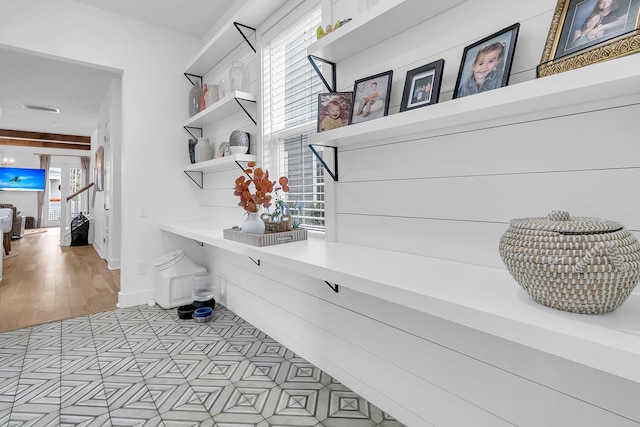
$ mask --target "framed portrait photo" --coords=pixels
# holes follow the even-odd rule
[[[537,68],[538,77],[545,76],[578,68],[640,51],[640,34],[638,30],[640,21],[640,0],[558,0],[540,64]]]
[[[454,99],[495,89],[506,86],[508,82],[519,29],[519,23],[517,23],[468,46],[464,50],[453,95]]]
[[[318,112],[317,129],[317,133],[342,127],[348,125],[352,101],[352,92],[334,92],[330,93],[324,93],[318,94],[318,104],[317,108]]]
[[[389,103],[393,71],[390,70],[385,72],[361,79],[355,81],[353,93],[353,98],[349,124],[363,122],[388,115]]]
[[[408,71],[406,76],[401,105],[400,106],[400,112],[417,108],[436,103],[438,102],[444,64],[444,59],[439,60],[431,63]]]

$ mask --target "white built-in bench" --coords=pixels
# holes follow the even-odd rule
[[[265,247],[257,247],[223,239],[223,226],[205,221],[189,221],[162,224],[160,229],[250,258],[257,262],[269,263],[328,282],[428,314],[617,376],[640,384],[640,295],[634,293],[617,311],[601,315],[583,315],[559,311],[536,303],[524,292],[506,270],[489,268],[462,263],[347,244],[325,241],[322,237],[311,236],[305,241]]]

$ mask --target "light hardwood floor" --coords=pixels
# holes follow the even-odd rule
[[[120,270],[108,270],[106,261],[99,256],[92,245],[64,247],[59,246],[59,228],[48,228],[36,230],[27,230],[23,238],[12,241],[12,251],[4,260],[3,277],[0,283],[0,332],[114,309],[116,305],[120,282]]]

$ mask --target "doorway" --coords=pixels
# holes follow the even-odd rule
[[[45,210],[43,225],[45,227],[60,227],[61,245],[63,245],[64,238],[70,231],[71,220],[81,213],[88,211],[88,202],[89,204],[88,192],[84,192],[74,197],[67,202],[67,197],[77,192],[83,187],[84,179],[84,174],[80,165],[79,159],[75,160],[70,156],[66,161],[62,162],[52,161],[53,165],[49,169],[49,176],[47,186],[44,210]]]

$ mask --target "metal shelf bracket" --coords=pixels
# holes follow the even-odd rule
[[[257,266],[260,266],[261,264],[260,260],[258,260],[260,259],[256,260],[249,256],[249,259],[254,262]]]
[[[235,100],[245,113],[252,121],[255,125],[257,125],[257,121],[248,111],[245,107],[240,101],[244,101],[256,104],[256,101],[243,98],[235,97],[234,98]]]
[[[190,130],[191,129],[199,130],[200,134],[200,138],[201,136],[202,138],[203,134],[202,128],[192,127],[185,126],[183,127],[192,137],[192,138],[196,139],[199,138],[195,136]]]
[[[256,29],[237,22],[233,23],[235,27],[242,36],[246,43],[250,46],[254,53],[257,53],[255,48],[251,42],[248,39],[240,27],[242,27],[253,31],[255,33]]]
[[[201,171],[184,171],[187,176],[201,189],[203,189],[203,172]]]
[[[335,63],[313,55],[307,55],[308,60],[317,74],[320,78],[327,89],[331,92],[337,92],[336,71],[336,65]],[[331,65],[332,86],[330,86],[316,63],[316,61]]]
[[[339,293],[339,285],[334,283],[331,283],[327,281],[323,281],[336,293]]]
[[[200,81],[200,85],[201,89],[203,87],[202,76],[192,74],[188,73],[184,73],[184,75],[189,81],[193,86],[195,84],[192,78],[195,78],[199,80]]]
[[[337,147],[331,146],[318,145],[326,148],[330,148],[334,150],[334,166],[333,171],[331,170],[322,157],[314,147],[315,144],[308,144],[310,149],[315,156],[321,163],[324,168],[329,174],[336,183],[338,180],[338,154]]]

